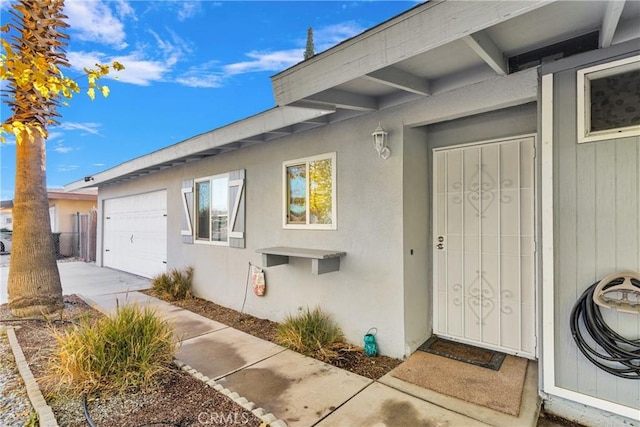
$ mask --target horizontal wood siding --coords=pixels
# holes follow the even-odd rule
[[[577,299],[587,287],[610,273],[625,270],[640,271],[640,138],[636,137],[578,144],[576,136],[576,69],[556,74],[554,80],[554,148],[554,173],[557,178],[554,184],[555,204],[554,232],[555,263],[555,346],[556,380],[557,386],[634,408],[640,408],[640,381],[619,378],[595,367],[578,351],[569,329],[569,315]],[[640,338],[640,316],[621,313],[608,309],[601,309],[606,321],[612,328],[628,338]]]

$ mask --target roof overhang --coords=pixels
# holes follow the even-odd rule
[[[532,0],[527,1],[430,1],[416,7],[334,47],[273,76],[272,82],[277,105],[297,105],[335,107],[338,115],[346,111],[357,114],[388,108],[424,97],[446,92],[509,73],[507,58],[590,33],[599,32],[599,48],[640,36],[640,1],[566,1]]]
[[[208,157],[265,142],[325,124],[324,116],[336,112],[332,108],[313,109],[287,106],[274,108],[270,110],[212,131],[204,133],[157,151],[123,163],[115,167],[72,183],[65,185],[65,191],[70,191],[124,181],[132,179],[174,166],[202,159]]]

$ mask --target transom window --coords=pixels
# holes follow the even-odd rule
[[[640,56],[633,57],[591,67],[578,71],[578,142],[586,142],[640,135]]]
[[[283,162],[283,178],[284,212],[283,227],[293,229],[299,228],[314,229],[337,229],[336,212],[336,188],[335,171],[336,153],[329,153],[312,157]]]
[[[221,244],[228,244],[228,217],[229,215],[228,198],[229,179],[227,174],[210,177],[195,180],[196,212],[196,228],[195,232],[197,241],[203,241]]]

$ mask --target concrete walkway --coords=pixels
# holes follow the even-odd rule
[[[536,365],[532,363],[529,368],[519,417],[514,417],[421,388],[388,375],[374,381],[304,356],[275,344],[250,335],[136,291],[150,286],[147,279],[81,262],[59,264],[65,294],[77,293],[98,309],[106,313],[113,312],[119,304],[130,302],[151,306],[174,323],[181,345],[176,359],[212,380],[211,384],[227,393],[238,402],[261,408],[278,420],[274,425],[307,426],[454,426],[535,426],[538,412],[537,396]],[[2,292],[7,288],[3,280]]]

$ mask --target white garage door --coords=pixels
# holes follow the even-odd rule
[[[103,266],[109,267],[150,278],[166,271],[167,237],[167,194],[166,190],[106,200],[104,201],[103,230]]]

